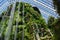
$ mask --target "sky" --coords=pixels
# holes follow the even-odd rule
[[[37,2],[34,1],[34,0],[17,0],[17,1],[22,1],[22,2],[25,2],[31,4],[32,6],[36,6],[40,11],[44,19],[47,20],[49,18],[49,16],[52,16],[56,18],[58,17],[58,14],[54,10],[51,9],[55,8],[53,7],[53,3],[52,0],[47,0],[47,1],[46,0],[36,0]],[[14,0],[0,0],[0,16],[3,11],[6,11],[7,7],[10,5],[10,3],[13,3],[14,2]],[[45,6],[48,6],[48,7],[45,7]],[[44,5],[41,5],[44,4]],[[41,4],[41,3],[43,3]],[[16,1],[16,0],[15,0]]]

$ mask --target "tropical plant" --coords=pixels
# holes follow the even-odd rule
[[[51,31],[53,34],[53,40],[60,40],[60,36],[59,38],[60,34],[60,18],[55,19],[54,17],[50,17],[48,21],[48,26]]]
[[[44,19],[43,19],[43,17],[42,17],[41,13],[39,11],[36,7],[32,7],[32,6],[26,3],[21,2],[19,3],[19,2],[15,3],[15,4],[8,7],[8,9],[7,12],[2,13],[2,16],[0,17],[0,25],[1,27],[0,28],[1,28],[1,31],[0,31],[0,39],[3,39],[3,40],[52,40],[52,37],[49,30],[48,30],[48,27]],[[15,9],[15,10],[14,10]],[[37,9],[37,10],[36,9]],[[38,11],[37,10],[38,10]],[[2,17],[2,18],[1,18]]]

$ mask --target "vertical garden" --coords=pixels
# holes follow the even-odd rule
[[[60,39],[58,35],[56,34],[60,33],[59,31],[60,29],[60,24],[59,26],[60,22],[60,18],[55,19],[55,18],[50,16],[47,23],[46,23],[39,10],[37,7],[32,7],[30,4],[22,2],[16,2],[16,3],[9,6],[6,12],[5,10],[0,17],[0,39],[3,40],[59,40]]]

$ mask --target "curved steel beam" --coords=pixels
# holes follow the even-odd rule
[[[56,10],[49,7],[40,2],[36,0],[32,0],[35,2],[43,6],[52,10],[52,11],[56,11]]]

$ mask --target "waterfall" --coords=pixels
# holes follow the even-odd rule
[[[16,3],[14,3],[11,11],[10,18],[9,20],[7,29],[5,35],[5,40],[9,40],[11,31],[12,24],[14,15],[15,7]]]
[[[24,3],[23,6],[23,13],[22,17],[23,16],[22,20],[23,22],[23,26],[24,24]],[[21,29],[23,29],[22,32],[22,40],[24,40],[24,27]]]

